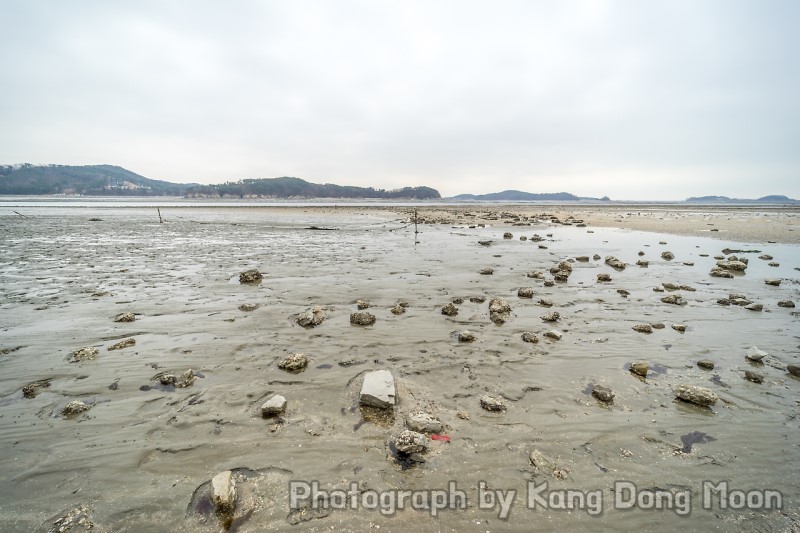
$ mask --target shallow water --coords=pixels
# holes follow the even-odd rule
[[[188,209],[166,213],[167,224],[139,209],[102,210],[97,222],[81,209],[42,210],[29,215],[0,217],[0,348],[20,349],[0,356],[0,467],[7,481],[0,489],[0,530],[29,532],[64,510],[87,504],[99,531],[219,531],[217,516],[191,510],[196,491],[219,471],[238,467],[250,473],[242,489],[246,505],[234,523],[237,531],[334,529],[360,531],[375,525],[391,530],[522,530],[590,529],[790,531],[798,526],[797,506],[800,495],[800,382],[781,369],[798,363],[798,314],[776,305],[779,300],[799,300],[800,246],[741,243],[610,229],[554,226],[474,228],[424,225],[415,246],[413,228],[385,214],[268,213],[243,210]],[[434,517],[411,509],[386,518],[376,511],[336,511],[316,518],[289,513],[288,484],[290,480],[318,480],[326,487],[347,487],[353,480],[365,488],[439,489],[454,479],[470,498],[468,508]],[[406,469],[395,461],[387,440],[402,429],[406,412],[425,407],[443,421],[452,442],[432,441],[426,462]],[[689,518],[668,510],[613,510],[613,486],[619,479],[672,491],[691,490],[694,506]],[[398,381],[398,403],[393,426],[363,420],[356,399],[364,371],[390,368]],[[701,484],[728,480],[732,488],[781,490],[783,511],[702,510]],[[591,517],[585,510],[526,509],[526,483],[548,481],[550,489],[603,490],[603,514]],[[616,256],[632,265],[620,273],[598,261],[575,262],[569,282],[548,288],[524,275],[531,270],[547,271],[561,259],[594,254]],[[769,253],[782,265],[774,269],[751,253],[748,272],[733,279],[710,278],[709,270],[725,246]],[[482,480],[494,488],[519,491],[509,519],[499,520],[497,509],[479,509],[476,489]],[[710,410],[674,401],[671,388],[680,383],[703,385],[719,393],[721,400]],[[510,321],[499,327],[488,319],[488,303],[469,303],[469,296],[506,297],[514,309]],[[771,354],[756,370],[766,375],[763,385],[743,380],[745,350],[753,344]],[[189,367],[202,374],[191,387],[168,390],[152,379],[162,371],[181,373]],[[282,425],[260,418],[259,405],[276,391],[289,400]],[[558,462],[567,477],[559,480],[534,471],[527,455],[536,448]],[[691,285],[697,292],[678,291],[688,302],[686,306],[665,305],[653,288],[663,282]],[[369,301],[378,323],[365,329],[348,324],[356,298]],[[293,323],[296,315],[315,305],[330,306],[322,326],[306,330]],[[281,357],[304,351],[311,361],[304,372],[292,375],[276,368]],[[733,292],[765,305],[763,313],[715,303]],[[485,393],[503,396],[509,405],[505,414],[482,411],[478,399]],[[95,403],[88,412],[69,419],[56,415],[73,398]],[[613,405],[601,404],[586,392],[595,384],[610,386],[617,394]],[[69,353],[86,345],[100,348],[94,361],[68,363]],[[265,276],[259,285],[239,285],[238,272],[257,267]],[[626,370],[628,362],[646,360],[654,371],[643,381]],[[23,398],[21,387],[41,379],[53,379],[34,399]],[[439,309],[453,297],[465,298],[456,317],[444,317]],[[477,334],[474,344],[458,344],[452,333],[465,328]],[[640,335],[632,325],[662,321],[667,327]],[[107,346],[132,335],[136,346],[109,352]],[[114,315],[128,310],[138,314],[134,323],[113,323]],[[713,437],[694,441],[688,454],[682,438],[696,431]],[[406,313],[397,317],[388,310],[400,300],[410,303]],[[562,341],[547,341],[540,334],[554,328],[564,333]],[[698,359],[712,359],[717,366],[711,373],[694,366]],[[554,309],[562,316],[553,326],[538,317]],[[543,249],[517,236],[546,235]],[[520,286],[535,287],[534,299],[516,298]],[[525,330],[539,333],[537,345],[520,341]],[[650,267],[633,266],[641,249]],[[611,283],[595,283],[599,272],[611,273]],[[780,287],[766,286],[764,278],[784,278]],[[254,312],[237,310],[242,303],[261,304]],[[550,310],[536,304],[543,296],[556,303]],[[667,248],[676,255],[670,262],[659,257]],[[492,277],[477,274],[482,267],[495,268]],[[685,334],[672,329],[673,322],[687,325]],[[337,231],[304,230],[312,224]]]

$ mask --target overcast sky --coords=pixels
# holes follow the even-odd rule
[[[180,182],[212,183],[243,178],[298,176],[312,181],[392,188],[408,185],[430,185],[446,195],[515,189],[628,199],[677,199],[710,193],[746,198],[781,193],[800,199],[800,0],[642,1],[334,1],[127,1],[1,0],[0,15],[0,163],[117,164],[147,177]]]

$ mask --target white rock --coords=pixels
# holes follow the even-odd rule
[[[211,498],[218,512],[229,512],[234,509],[236,501],[236,484],[232,472],[229,470],[220,473],[213,477],[211,482],[212,486]]]
[[[285,398],[281,395],[274,395],[268,400],[263,404],[261,408],[262,416],[267,417],[282,414],[285,410],[287,402]]]
[[[756,361],[757,362],[761,361],[764,357],[768,355],[768,353],[763,351],[759,349],[755,346],[751,346],[746,353],[746,358],[752,361]]]
[[[395,404],[396,394],[394,378],[389,370],[376,370],[365,374],[360,397],[360,404],[380,408],[393,408]]]
[[[439,420],[425,412],[416,412],[409,415],[406,420],[406,424],[408,428],[416,432],[423,433],[440,433],[444,427]]]

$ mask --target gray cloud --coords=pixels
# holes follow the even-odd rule
[[[230,179],[294,175],[313,180],[384,187],[426,183],[448,194],[516,188],[536,192],[562,191],[624,199],[680,199],[690,195],[711,194],[750,197],[779,192],[800,198],[800,139],[800,50],[795,33],[800,7],[794,0],[674,2],[573,1],[563,2],[320,2],[61,2],[4,1],[0,51],[0,162],[115,163],[153,178],[209,183]]]

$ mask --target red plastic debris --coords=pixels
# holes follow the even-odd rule
[[[438,434],[434,434],[430,436],[432,440],[439,440],[450,443],[448,442],[452,441],[448,435],[441,434],[443,435]]]

